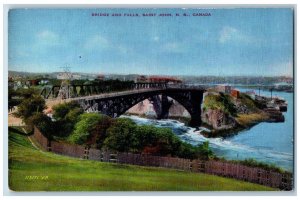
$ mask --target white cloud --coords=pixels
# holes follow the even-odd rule
[[[14,51],[10,54],[9,55],[10,58],[21,57],[29,57],[30,55],[30,53],[28,51],[28,47],[24,47],[23,45],[19,45],[18,47],[14,49]]]
[[[84,45],[84,48],[87,49],[102,49],[109,48],[110,44],[108,40],[105,38],[99,35],[96,35],[88,39]]]
[[[83,46],[85,50],[97,50],[101,51],[106,50],[112,50],[119,53],[124,54],[131,52],[131,49],[121,44],[116,44],[110,41],[104,37],[100,35],[95,35],[88,39],[87,39]]]
[[[51,45],[57,45],[59,42],[59,36],[55,33],[51,31],[47,30],[46,30],[39,32],[37,35],[38,43],[40,44],[49,45],[53,46]]]
[[[157,42],[161,39],[157,36],[155,36],[154,38],[153,36],[153,41]]]
[[[120,45],[116,47],[116,50],[120,52],[121,53],[125,54],[129,52],[129,49],[124,46]]]
[[[219,41],[220,43],[235,42],[233,41],[240,42],[248,43],[254,40],[253,39],[251,36],[250,36],[235,28],[229,26],[224,26],[220,32]]]
[[[172,53],[180,53],[184,52],[184,48],[185,49],[183,44],[182,43],[174,42],[169,42],[171,43],[167,43],[163,45],[161,49],[163,50],[161,51]]]

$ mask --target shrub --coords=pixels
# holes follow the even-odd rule
[[[107,130],[108,134],[106,139],[104,141],[104,145],[110,149],[123,152],[137,152],[139,146],[138,141],[136,137],[136,125],[132,120],[125,118],[118,118],[117,120],[116,118],[112,126]]]
[[[43,135],[49,139],[52,139],[52,136],[55,131],[55,129],[53,127],[53,123],[50,118],[46,115],[42,113],[37,113],[39,112],[35,113],[27,119],[28,126],[29,125],[33,127],[35,125],[43,134]]]
[[[80,107],[78,103],[74,102],[67,102],[69,103],[64,103],[53,106],[53,112],[54,110],[53,117],[56,120],[65,120],[66,118],[71,119],[74,121],[76,121],[77,117],[82,113],[83,113],[83,111]]]
[[[204,142],[200,145],[199,144],[196,148],[196,152],[197,158],[203,159],[206,160],[210,159],[216,156],[214,155],[213,151],[210,149],[209,145],[209,141],[206,141]]]
[[[57,132],[55,132],[55,136],[64,137],[69,136],[72,132],[76,123],[78,122],[80,116],[83,112],[82,108],[80,108],[79,104],[75,102],[67,102],[69,103],[65,103],[59,104],[53,107],[53,117],[55,121],[55,124],[57,128]]]
[[[192,159],[196,158],[209,159],[215,156],[214,155],[209,146],[209,142],[205,142],[201,145],[197,146],[193,146],[180,140],[169,128],[162,128],[156,127],[152,125],[136,125],[132,120],[125,118],[120,118],[115,120],[112,126],[108,129],[108,133],[107,137],[104,141],[104,146],[109,149],[123,152],[144,153],[150,153],[156,155],[164,156],[168,155],[175,156]]]
[[[35,113],[42,113],[45,108],[46,108],[45,101],[40,95],[31,94],[33,95],[29,97],[22,100],[22,102],[18,105],[18,109],[16,113],[13,114],[18,117],[19,117],[27,124],[29,124],[31,122],[27,120]]]
[[[285,171],[279,167],[278,167],[273,164],[269,164],[262,162],[260,162],[254,159],[250,158],[251,159],[247,159],[239,161],[233,161],[239,163],[240,163],[247,166],[253,167],[257,167],[267,170],[275,171],[276,172],[282,173]]]
[[[81,114],[80,117],[79,121],[77,122],[75,126],[75,130],[73,132],[69,137],[69,141],[73,142],[71,143],[82,144],[87,143],[88,139],[89,139],[93,136],[93,132],[94,134],[96,129],[97,132],[97,124],[98,126],[101,122],[102,121],[107,118],[107,116],[96,113],[83,113],[85,114]]]
[[[225,94],[221,94],[223,93],[217,95],[213,94],[210,94],[205,97],[203,105],[203,110],[205,111],[209,109],[216,110],[220,110],[233,116],[236,116],[237,112],[237,111],[234,104],[233,105],[232,100],[230,96]]]

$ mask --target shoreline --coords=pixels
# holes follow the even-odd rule
[[[241,125],[243,124],[237,123],[239,124],[235,127],[230,129],[216,130],[212,128],[213,127],[209,125],[204,122],[203,121],[201,126],[210,130],[210,132],[203,130],[200,134],[207,138],[211,138],[222,137],[224,138],[229,137],[236,135],[240,132],[251,129],[254,126],[260,124],[258,123],[267,122],[272,123],[271,118],[272,117],[266,116],[267,114],[263,113],[265,115],[263,119],[261,120],[256,120],[250,121],[246,124]],[[190,119],[189,117],[170,116],[170,117],[166,119],[175,120],[185,124],[185,126],[189,126],[188,123]],[[128,113],[123,114],[126,116],[136,116],[141,118],[148,119],[157,120],[156,118],[151,116],[147,116],[144,114]],[[199,129],[198,127],[195,129]]]

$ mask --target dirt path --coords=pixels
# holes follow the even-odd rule
[[[8,126],[22,126],[26,125],[22,122],[22,119],[16,117],[15,118],[11,112],[9,115],[8,113]]]

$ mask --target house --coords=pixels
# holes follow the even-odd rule
[[[29,85],[31,86],[35,86],[39,84],[40,80],[36,79],[30,79],[32,80],[28,80]]]
[[[218,85],[217,87],[216,85],[216,89],[219,93],[220,92],[227,94],[231,94],[232,87],[228,85]]]
[[[104,81],[105,80],[105,76],[102,74],[98,74],[96,78],[96,80],[100,81]]]
[[[171,77],[161,76],[149,76],[148,78],[148,82],[157,82],[155,83],[159,82],[173,84],[178,84],[183,82],[179,79]]]
[[[138,76],[135,81],[137,83],[142,83],[140,82],[144,83],[142,82],[147,82],[147,77],[142,75],[140,76]]]
[[[232,89],[231,92],[231,96],[236,97],[234,98],[238,98],[240,93],[240,91],[235,89]]]

